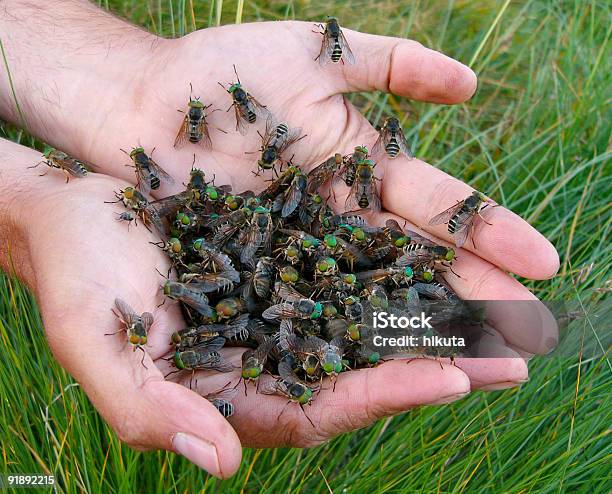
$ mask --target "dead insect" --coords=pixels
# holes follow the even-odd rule
[[[147,228],[150,221],[163,238],[165,235],[165,230],[162,219],[157,210],[146,198],[143,194],[133,187],[125,187],[127,188],[114,193],[117,200],[115,201],[105,201],[105,203],[113,203],[122,202],[125,207],[130,210],[135,212],[138,217],[140,217]],[[120,219],[125,220],[125,217]]]
[[[279,195],[273,203],[272,208],[273,213],[280,210],[282,218],[286,218],[292,215],[302,203],[307,185],[307,178],[296,166],[297,170],[294,175],[289,188],[283,193]]]
[[[266,107],[262,105],[242,87],[235,65],[233,65],[234,70],[238,83],[231,83],[227,89],[221,83],[217,83],[223,88],[232,96],[233,102],[227,111],[233,107],[235,111],[236,123],[236,130],[245,136],[247,132],[247,124],[252,124],[256,123],[257,117],[266,118],[271,115]]]
[[[390,158],[394,158],[403,153],[407,158],[413,158],[414,156],[407,142],[402,128],[397,118],[393,117],[389,117],[385,121],[380,129],[378,138],[372,149],[372,156],[376,157],[380,156],[383,151]]]
[[[170,184],[174,184],[174,179],[167,173],[151,158],[145,153],[142,147],[132,148],[131,153],[121,150],[132,159],[137,179],[137,187],[143,194],[147,195],[152,190],[159,189],[162,179]]]
[[[235,340],[242,341],[247,339],[249,334],[247,327],[250,319],[248,314],[244,314],[231,321],[226,324],[208,324],[190,328],[183,329],[175,332],[171,335],[171,341],[176,345],[178,349],[183,349],[196,346],[204,342],[220,336],[228,340]]]
[[[132,345],[134,352],[137,348],[143,352],[141,363],[147,369],[144,363],[145,353],[144,347],[147,343],[148,332],[154,321],[153,315],[146,311],[139,316],[123,299],[115,298],[115,306],[119,314],[114,313],[125,327],[117,332],[126,332],[129,344]],[[106,335],[112,335],[116,333],[109,333]]]
[[[199,288],[197,283],[186,284],[168,280],[163,286],[163,293],[169,298],[180,301],[194,309],[200,314],[205,317],[213,317],[213,312],[208,302],[208,299],[203,290]]]
[[[43,154],[44,160],[27,168],[35,168],[42,164],[45,164],[51,168],[60,169],[66,176],[66,183],[69,182],[70,177],[82,178],[86,176],[90,170],[87,169],[96,169],[93,165],[87,162],[73,158],[63,152],[47,146]],[[44,176],[48,172],[44,172],[39,176]]]
[[[125,211],[120,213],[116,213],[117,215],[117,221],[123,221],[127,222],[128,226],[128,230],[129,232],[129,227],[132,222],[137,226],[137,217],[130,211]]]
[[[365,209],[369,209],[375,212],[381,211],[381,199],[375,182],[379,180],[375,175],[374,171],[375,165],[371,160],[364,160],[357,165],[355,181],[352,186],[348,197],[346,201],[346,210]]]
[[[264,394],[277,394],[285,397],[290,400],[278,415],[277,420],[279,419],[288,404],[292,402],[298,403],[308,420],[314,428],[314,424],[305,412],[303,406],[311,403],[313,396],[313,390],[304,382],[299,379],[295,374],[289,362],[285,360],[278,363],[278,370],[280,378],[274,381],[261,386],[260,391]]]
[[[351,65],[355,64],[355,58],[341,29],[336,18],[330,17],[324,25],[318,24],[317,27],[324,30],[319,33],[323,35],[322,45],[319,55],[315,58],[315,62],[318,58],[320,66],[329,62],[338,63],[341,59],[343,63]]]
[[[481,216],[482,210],[491,204],[485,195],[477,191],[473,191],[470,196],[430,219],[429,225],[436,225],[448,223],[448,232],[454,237],[455,245],[459,248],[464,245],[470,232],[473,230],[475,217],[478,216],[487,224],[492,225]],[[472,236],[472,243],[476,249],[475,243]]]
[[[239,239],[239,243],[243,246],[240,253],[240,262],[247,264],[253,264],[255,253],[262,252],[265,256],[270,252],[271,244],[272,221],[269,209],[259,206],[254,210],[247,229]]]
[[[308,183],[306,191],[311,194],[316,193],[320,187],[331,180],[336,175],[343,161],[343,156],[337,153],[310,171],[307,176],[308,180]]]
[[[257,382],[263,371],[269,353],[277,342],[275,338],[267,338],[254,349],[247,349],[242,355],[241,379],[244,383],[245,395],[247,394],[247,383],[252,382]]]
[[[274,170],[276,165],[280,160],[282,155],[287,148],[305,136],[300,136],[302,128],[290,129],[286,123],[277,123],[270,115],[266,121],[266,128],[263,136],[259,135],[262,139],[261,154],[260,158],[257,163],[260,170],[256,174],[263,170]]]
[[[174,364],[178,370],[188,370],[192,371],[199,370],[215,370],[219,372],[232,372],[236,367],[217,351],[225,344],[225,338],[216,338],[213,340],[189,349],[175,351],[173,358]]]
[[[222,388],[221,390],[202,396],[214,405],[224,418],[228,418],[234,414],[235,409],[233,405],[230,400],[235,397],[236,391],[234,388]]]
[[[198,97],[192,99],[192,93],[193,89],[190,82],[190,97],[188,105],[188,110],[180,127],[174,143],[175,148],[183,146],[188,141],[195,144],[199,143],[206,149],[211,149],[212,143],[206,119],[206,111],[211,105],[206,106],[200,101]]]
[[[323,312],[323,306],[321,302],[316,302],[311,299],[305,298],[288,302],[282,302],[271,306],[262,312],[262,318],[269,320],[291,319],[295,318],[300,319],[316,319],[320,318]]]
[[[355,181],[357,169],[358,165],[368,158],[368,149],[364,146],[356,146],[352,154],[343,157],[343,163],[339,173],[340,177],[344,180],[347,186],[351,187]]]

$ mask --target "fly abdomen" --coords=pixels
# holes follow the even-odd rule
[[[276,139],[279,140],[283,138],[288,132],[288,126],[284,123],[282,123],[277,126],[276,131]]]
[[[332,62],[336,63],[341,59],[342,53],[342,49],[340,44],[338,38],[334,38],[334,47],[332,52],[331,57]]]
[[[214,400],[213,403],[214,405],[217,409],[223,416],[223,417],[227,418],[233,415],[234,411],[234,408],[233,404],[225,400]]]
[[[385,149],[389,157],[394,158],[399,154],[400,148],[400,147],[395,136],[392,136],[389,142],[385,147]]]
[[[150,183],[151,189],[155,190],[159,188],[160,186],[160,179],[156,175],[152,174],[150,176]]]
[[[202,136],[201,132],[198,129],[198,121],[192,120],[190,121],[189,130],[189,141],[192,143],[197,143],[201,140]]]
[[[247,113],[248,122],[252,124],[256,122],[256,113],[253,111],[249,109]]]
[[[359,199],[358,201],[358,205],[363,209],[367,208],[369,204],[369,202],[368,198],[366,194],[362,194]]]
[[[448,232],[452,234],[454,234],[457,230],[458,213],[449,220],[448,225]]]

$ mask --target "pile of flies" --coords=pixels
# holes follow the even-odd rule
[[[409,304],[414,308],[428,301],[443,301],[450,304],[458,303],[459,299],[443,275],[452,275],[452,265],[456,257],[454,249],[439,245],[389,219],[382,227],[371,226],[358,212],[335,214],[319,193],[322,186],[335,180],[351,181],[363,187],[362,167],[372,167],[367,148],[359,146],[349,155],[335,154],[307,174],[298,164],[291,164],[260,192],[247,191],[234,193],[230,187],[213,185],[201,170],[193,168],[185,190],[168,198],[135,206],[154,211],[166,234],[158,245],[170,259],[175,273],[162,284],[162,295],[178,303],[185,319],[185,327],[175,329],[168,343],[173,349],[168,359],[174,367],[171,373],[191,373],[190,384],[196,371],[231,373],[240,370],[235,387],[242,383],[245,394],[251,392],[281,396],[302,407],[314,401],[322,389],[334,389],[345,371],[374,366],[381,362],[380,356],[371,345],[372,329],[365,316],[367,307],[389,310]],[[225,356],[224,349],[231,346],[243,348],[241,364],[232,362]],[[129,210],[134,210],[135,188],[119,194]],[[417,348],[419,356],[445,356],[456,353],[434,353]],[[371,209],[375,202],[368,192],[363,192],[369,201],[362,209]],[[328,379],[334,386],[324,386]]]
[[[285,157],[287,150],[301,139],[301,130],[279,121],[243,87],[234,66],[237,81],[224,88],[231,96],[238,132],[245,135],[249,127],[266,122],[258,164],[259,172],[272,169],[275,174],[261,191],[234,191],[230,185],[218,185],[193,164],[185,190],[152,202],[146,195],[171,179],[139,146],[129,153],[136,169],[138,187],[128,187],[115,193],[117,201],[127,208],[116,219],[129,223],[137,219],[154,226],[160,242],[154,243],[170,260],[171,270],[160,285],[160,298],[179,305],[184,321],[182,327],[171,328],[167,358],[180,380],[189,376],[190,387],[196,372],[225,373],[236,382],[206,396],[224,417],[234,413],[233,397],[240,384],[248,392],[279,396],[302,408],[317,400],[320,390],[334,391],[344,372],[375,366],[383,361],[371,342],[376,330],[368,319],[369,309],[415,313],[431,304],[443,304],[428,335],[441,334],[465,312],[453,287],[455,249],[437,244],[389,219],[382,227],[368,224],[363,214],[380,211],[381,204],[375,160],[413,157],[397,117],[386,118],[372,150],[358,144],[350,154],[335,153],[310,170]],[[430,225],[445,223],[459,248],[473,229],[474,219],[492,202],[478,191],[431,219]],[[188,108],[174,144],[176,148],[189,142],[210,148],[207,107],[190,94]],[[320,64],[356,61],[336,19],[330,18],[322,28],[323,42],[318,58]],[[139,316],[119,299],[115,304],[131,345],[142,350],[153,318],[148,312]],[[336,213],[328,202],[338,186],[349,188],[344,212]],[[416,357],[456,357],[461,349],[434,350],[415,347]],[[242,349],[240,361],[228,358],[227,347]]]

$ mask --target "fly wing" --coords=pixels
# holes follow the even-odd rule
[[[297,141],[301,139],[306,136],[301,136],[302,130],[300,126],[299,128],[291,128],[284,137],[282,142],[278,146],[278,154],[282,154],[285,150]]]
[[[262,316],[264,319],[271,320],[288,319],[293,318],[302,317],[301,313],[295,309],[293,305],[289,303],[284,302],[282,303],[273,305],[262,312]]]
[[[188,133],[189,119],[188,115],[186,113],[176,136],[174,144],[174,148],[180,148],[186,144],[188,140],[187,137]]]
[[[151,186],[149,176],[145,174],[142,168],[138,166],[135,166],[137,181],[137,188],[144,196],[148,196],[151,190]]]
[[[433,247],[437,245],[429,239],[415,232],[410,230],[406,230],[405,234],[410,238],[410,242],[412,243],[416,243],[429,247]]]
[[[228,339],[236,339],[243,340],[247,339],[249,334],[247,326],[249,322],[250,318],[249,314],[242,314],[226,326],[226,329],[223,330],[223,336]]]
[[[238,391],[234,388],[223,388],[218,391],[203,396],[210,401],[217,400],[222,400],[231,401],[236,395]]]
[[[333,52],[334,46],[332,42],[331,36],[329,36],[327,28],[323,34],[323,37],[321,49],[318,57],[318,63],[322,66],[331,61],[331,56]]]
[[[201,122],[198,123],[198,131],[202,134],[202,138],[199,144],[206,149],[210,149],[212,146],[212,142],[209,131],[205,116],[204,118],[203,116]]]
[[[303,190],[299,184],[299,177],[294,178],[294,182],[286,193],[283,206],[281,212],[281,216],[284,218],[289,216],[293,213],[300,203],[302,199],[303,194]]]
[[[465,201],[461,201],[442,212],[430,219],[428,223],[430,225],[437,225],[441,224],[446,223],[456,214],[463,205]]]
[[[341,157],[338,155],[334,155],[316,167],[308,173],[308,184],[306,189],[308,193],[314,193],[325,183],[332,178],[338,169],[341,162]]]
[[[338,40],[340,45],[342,49],[342,59],[346,64],[351,65],[355,65],[355,57],[351,50],[347,41],[342,31],[340,31]]]
[[[248,230],[245,238],[242,244],[244,245],[240,253],[240,259],[241,263],[248,264],[253,263],[253,258],[255,254],[261,245],[264,239],[264,235],[258,227],[257,225],[252,225]]]
[[[173,216],[177,213],[178,209],[184,206],[189,197],[188,193],[185,191],[180,193],[169,196],[149,203],[150,206],[157,211],[158,215],[163,216],[161,217]]]
[[[396,134],[396,141],[399,146],[401,154],[402,153],[408,158],[414,158],[414,154],[413,154],[411,149],[407,142],[406,138],[402,129],[400,129]]]
[[[160,178],[171,184],[174,184],[175,182],[174,178],[167,173],[161,166],[156,163],[153,159],[149,158],[149,165],[152,170],[159,175]]]
[[[430,250],[425,248],[420,248],[407,252],[400,257],[395,261],[395,266],[401,267],[412,266],[416,264],[424,264],[430,262],[432,259],[432,255]]]
[[[389,143],[390,134],[385,125],[379,130],[379,135],[372,149],[371,154],[372,157],[381,157],[385,152],[386,145]]]
[[[469,233],[472,229],[472,225],[475,217],[476,216],[472,215],[461,225],[461,227],[457,229],[453,235],[454,237],[455,244],[459,249],[464,245],[467,239]]]
[[[234,102],[233,106],[234,106],[236,122],[236,130],[243,136],[247,134],[248,129],[247,127],[248,117],[245,112],[243,107],[235,102]]]
[[[137,321],[138,317],[136,313],[126,302],[119,298],[115,298],[115,306],[119,312],[124,323],[128,326],[130,326]]]
[[[144,328],[147,334],[154,321],[154,315],[148,312],[144,312],[140,317]]]
[[[275,283],[275,295],[279,298],[285,301],[292,302],[298,301],[301,299],[305,298],[303,294],[291,286],[283,282],[280,281]]]
[[[260,118],[265,119],[272,118],[274,121],[274,117],[270,111],[255,98],[252,95],[248,94],[248,98],[249,102],[252,106],[252,111]]]
[[[212,339],[199,344],[193,349],[202,349],[207,352],[211,352],[220,350],[224,346],[226,339],[223,337],[219,336]]]

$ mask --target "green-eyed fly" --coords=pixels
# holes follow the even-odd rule
[[[481,211],[491,204],[486,196],[478,191],[473,191],[470,196],[430,219],[429,225],[436,225],[448,223],[448,233],[454,237],[455,245],[459,248],[464,245],[470,232],[473,230],[475,217],[478,216],[487,224],[492,225],[481,216]],[[472,236],[472,242],[475,248],[474,240]]]
[[[140,363],[146,368],[144,363],[145,351],[143,347],[147,344],[148,332],[154,321],[153,315],[146,311],[139,316],[123,299],[115,298],[115,306],[119,314],[114,313],[125,326],[120,332],[126,331],[129,344],[132,345],[134,352],[137,348],[142,351],[143,355]]]
[[[159,166],[150,156],[145,153],[144,148],[140,147],[132,148],[130,153],[121,150],[132,159],[137,179],[137,187],[143,194],[147,195],[150,191],[159,189],[162,179],[170,184],[174,184],[174,179]]]
[[[70,178],[70,177],[81,178],[85,177],[88,173],[90,169],[96,169],[93,165],[85,161],[74,158],[63,152],[47,146],[43,154],[44,160],[27,168],[36,168],[41,164],[45,164],[51,168],[60,169],[65,175],[67,184]],[[41,174],[40,176],[45,176],[48,171]]]
[[[262,105],[250,94],[242,87],[235,65],[233,67],[238,83],[231,83],[227,89],[220,83],[218,84],[222,87],[231,95],[233,102],[228,111],[233,107],[235,111],[236,123],[236,129],[241,135],[246,135],[248,129],[246,124],[255,124],[258,117],[263,118],[267,118],[270,114],[266,107]]]

